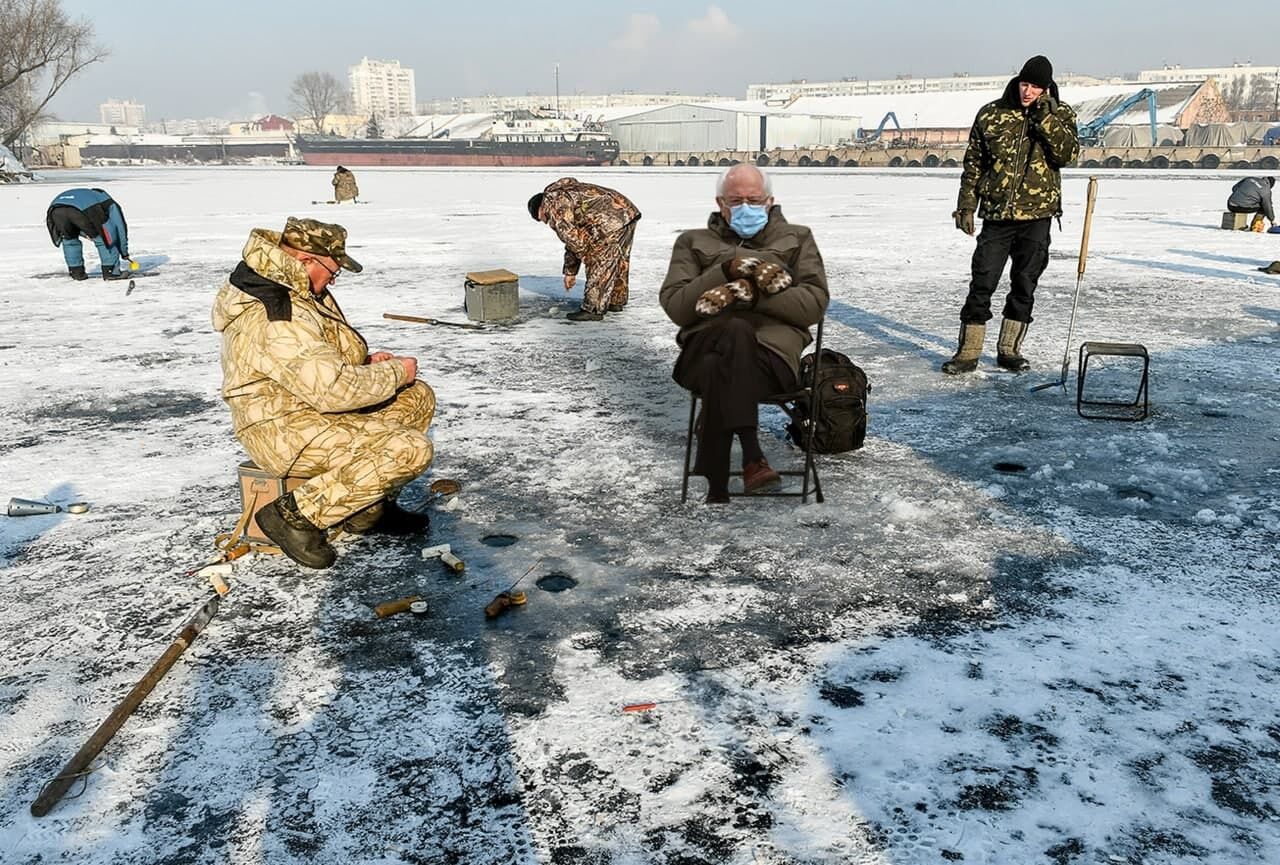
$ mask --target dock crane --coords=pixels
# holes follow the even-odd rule
[[[901,127],[895,113],[891,110],[883,117],[878,126],[873,132],[865,133],[862,138],[863,142],[868,143],[878,141],[888,123],[891,119],[895,127],[899,132],[903,131]]]
[[[1155,91],[1149,88],[1144,88],[1125,99],[1119,105],[1087,123],[1078,125],[1078,133],[1079,141],[1082,146],[1095,146],[1100,145],[1104,129],[1114,120],[1145,99],[1148,103],[1150,122],[1151,146],[1158,146],[1157,120],[1157,104]]]

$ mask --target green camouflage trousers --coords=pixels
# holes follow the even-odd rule
[[[418,380],[389,401],[362,411],[324,416],[326,423],[299,454],[285,456],[283,462],[292,462],[291,476],[311,478],[293,492],[299,512],[319,528],[327,528],[398,490],[426,470],[433,458],[433,444],[425,434],[433,417],[437,400],[431,387]],[[281,454],[260,462],[257,454],[249,453],[261,465],[281,461]]]
[[[582,309],[592,312],[603,313],[610,308],[618,309],[625,305],[629,298],[629,266],[636,224],[633,220],[620,231],[613,242],[602,244],[598,253],[584,262],[587,272]]]

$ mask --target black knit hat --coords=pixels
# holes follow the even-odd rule
[[[1047,90],[1053,82],[1053,68],[1051,62],[1042,55],[1037,55],[1026,61],[1019,74],[1019,81],[1026,82]]]
[[[528,201],[528,209],[531,216],[535,221],[540,221],[539,217],[539,213],[544,196],[544,194],[540,192],[531,197]]]

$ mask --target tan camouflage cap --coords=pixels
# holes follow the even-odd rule
[[[332,258],[343,268],[355,273],[361,272],[363,267],[345,252],[346,228],[337,224],[324,223],[314,219],[289,217],[283,232],[281,242],[285,245],[301,251]]]

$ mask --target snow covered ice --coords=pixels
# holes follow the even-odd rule
[[[1087,173],[1067,172],[1064,215],[1025,346],[1034,371],[1019,377],[995,369],[993,332],[979,374],[950,379],[936,370],[953,349],[973,241],[952,228],[957,172],[777,170],[774,191],[789,219],[813,227],[833,288],[826,343],[865,366],[873,386],[867,448],[819,461],[826,504],[739,500],[721,509],[678,501],[688,399],[669,378],[677,347],[656,297],[676,232],[706,222],[716,172],[696,169],[574,169],[574,175],[620,189],[640,206],[628,310],[597,324],[566,323],[557,238],[526,214],[525,199],[557,176],[546,171],[360,170],[361,207],[311,206],[328,191],[328,170],[297,168],[86,169],[0,190],[0,497],[92,502],[90,513],[0,519],[0,859],[7,863],[858,863],[1247,863],[1280,861],[1280,592],[1277,588],[1280,279],[1255,270],[1280,255],[1278,238],[1216,228],[1234,173],[1103,173],[1075,339],[1143,342],[1151,352],[1153,417],[1137,425],[1078,419],[1072,391],[1027,389],[1057,377],[1065,345]],[[289,214],[343,222],[364,273],[339,279],[338,300],[374,348],[415,355],[439,398],[433,471],[405,492],[411,504],[428,501],[430,480],[456,477],[464,487],[450,510],[436,500],[428,539],[342,542],[334,569],[310,573],[281,558],[239,559],[221,612],[102,754],[80,794],[37,821],[29,804],[160,653],[208,587],[189,576],[238,514],[234,466],[244,457],[231,434],[208,309],[252,227],[280,228]],[[75,185],[105,186],[124,206],[136,259],[161,275],[126,284],[70,281],[42,223],[54,194]],[[387,321],[383,311],[462,321],[463,274],[496,266],[522,274],[520,321],[478,332]],[[528,569],[529,605],[486,623],[482,606]],[[781,414],[765,414],[763,444],[774,465],[794,461]],[[430,602],[429,616],[374,619],[372,605],[416,593]],[[461,577],[418,551],[441,542],[468,563]],[[556,571],[578,580],[567,592],[541,591],[533,580]],[[663,700],[650,712],[622,713],[623,704]],[[494,532],[518,536],[510,547],[483,543]]]

